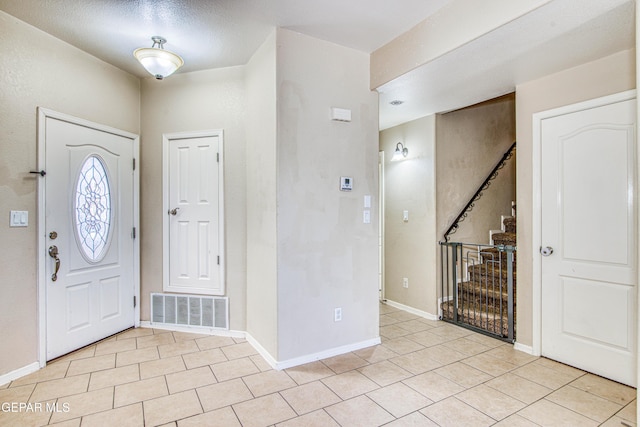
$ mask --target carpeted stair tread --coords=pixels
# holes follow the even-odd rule
[[[503,220],[503,222],[504,228],[506,233],[516,233],[516,218],[514,217],[508,217]]]
[[[516,246],[516,234],[514,233],[495,233],[497,234],[493,234],[492,238],[493,238],[494,245],[503,245]]]
[[[506,262],[507,258],[507,252],[494,247],[488,247],[481,250],[480,255],[482,256],[483,262],[490,261],[501,261]],[[517,252],[513,250],[513,259],[515,264]]]
[[[508,317],[506,312],[501,317],[501,315],[492,311],[487,312],[483,311],[476,311],[466,310],[459,307],[458,310],[458,317],[462,319],[464,323],[474,326],[505,337],[508,336]],[[451,320],[454,318],[454,305],[452,301],[443,303],[442,308],[443,316]]]

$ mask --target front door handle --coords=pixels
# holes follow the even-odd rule
[[[55,260],[55,268],[54,272],[51,277],[52,281],[56,281],[57,279],[57,274],[59,270],[60,266],[60,259],[58,256],[59,252],[57,246],[53,245],[54,246],[50,246],[48,250],[49,256]]]

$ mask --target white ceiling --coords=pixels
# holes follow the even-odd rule
[[[134,75],[146,77],[146,73],[132,56],[133,49],[151,46],[151,36],[160,35],[168,40],[165,48],[180,54],[186,62],[179,73],[244,64],[276,25],[369,53],[406,31],[454,0],[116,0],[0,0],[0,9],[38,28]],[[513,91],[517,84],[634,46],[634,0],[554,0],[545,6],[411,72],[380,87],[380,129],[430,114],[459,108]],[[404,104],[393,108],[388,101],[402,99]]]

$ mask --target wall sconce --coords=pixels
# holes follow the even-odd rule
[[[133,54],[146,70],[157,79],[161,80],[173,73],[185,63],[179,55],[164,49],[164,44],[167,40],[157,35],[152,37],[153,44],[151,48],[139,48],[134,51]]]
[[[393,156],[392,155],[391,161],[396,161],[403,160],[407,157],[408,153],[408,149],[400,142],[398,142]]]

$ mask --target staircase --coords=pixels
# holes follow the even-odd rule
[[[491,234],[492,245],[480,245],[451,242],[441,243],[443,268],[442,279],[441,319],[452,322],[511,341],[515,339],[516,252],[516,217],[503,218],[502,231]],[[511,294],[509,291],[511,281]],[[511,214],[515,214],[514,208]]]

